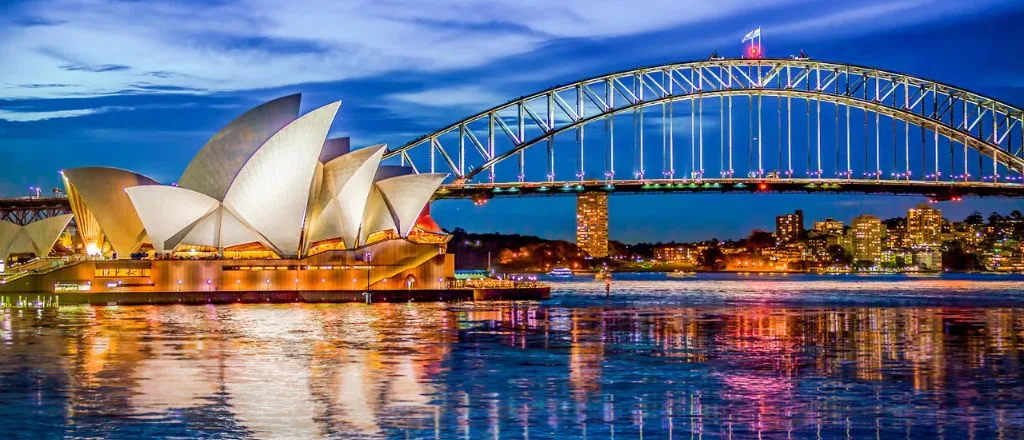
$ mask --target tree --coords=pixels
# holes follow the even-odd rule
[[[962,242],[958,240],[952,240],[944,243],[942,255],[942,266],[944,270],[951,271],[973,271],[982,267],[977,255],[966,251]]]
[[[858,270],[870,269],[870,268],[875,266],[875,262],[871,260],[858,260],[853,263],[853,267]]]
[[[851,265],[853,261],[852,255],[844,248],[840,245],[833,244],[826,249],[830,263],[834,265]]]
[[[763,249],[771,247],[776,243],[772,233],[761,230],[753,230],[746,240],[746,245],[752,249]]]
[[[701,251],[701,252],[698,256],[698,265],[707,270],[712,271],[718,271],[722,269],[724,265],[724,254],[718,246],[712,246]]]
[[[1003,222],[1004,221],[1004,217],[1000,215],[1000,214],[996,212],[992,212],[989,216],[988,218],[988,222],[990,226],[995,226]]]
[[[975,225],[980,225],[984,223],[984,218],[980,212],[974,211],[965,218],[964,222],[968,224]]]

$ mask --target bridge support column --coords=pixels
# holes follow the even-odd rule
[[[608,194],[604,192],[585,192],[577,195],[577,215],[576,242],[581,251],[592,257],[601,258],[608,256]]]

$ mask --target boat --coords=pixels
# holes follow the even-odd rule
[[[554,268],[547,274],[550,276],[560,278],[569,278],[573,277],[573,273],[570,269],[566,268]]]
[[[905,272],[905,276],[916,278],[936,278],[941,276],[941,272],[934,271],[930,272],[921,271],[919,272]]]
[[[667,273],[667,277],[672,278],[696,278],[697,274],[694,272],[689,272],[677,270],[675,271]]]

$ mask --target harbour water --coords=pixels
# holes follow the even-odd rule
[[[933,278],[784,275],[706,275],[691,279],[668,279],[662,274],[616,274],[611,294],[606,296],[603,282],[581,277],[553,281],[552,300],[541,302],[82,307],[41,310],[20,309],[0,311],[0,438],[737,438],[1022,438],[1024,429],[1024,276],[965,275]]]

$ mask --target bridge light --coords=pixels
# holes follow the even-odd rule
[[[762,182],[758,185],[758,189],[761,191],[767,190],[768,186],[767,184]]]

